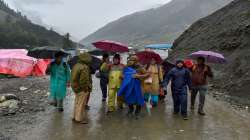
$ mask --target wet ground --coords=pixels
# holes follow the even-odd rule
[[[71,120],[73,105],[73,96],[68,96],[65,102],[65,109],[64,113],[58,113],[54,108],[50,107],[47,111],[39,113],[36,119],[36,124],[25,128],[21,132],[12,137],[21,140],[96,140],[250,140],[250,120],[248,114],[231,109],[231,107],[208,96],[206,107],[207,116],[203,117],[199,116],[196,112],[190,112],[190,118],[188,121],[184,121],[182,117],[173,115],[172,110],[172,102],[169,96],[165,103],[160,103],[159,107],[152,110],[152,114],[150,117],[144,108],[143,110],[141,118],[138,120],[126,117],[126,110],[118,111],[111,115],[105,115],[105,105],[101,101],[101,96],[99,86],[97,83],[94,87],[94,91],[91,97],[90,104],[91,108],[89,112],[88,111],[89,124],[85,125],[74,124]]]

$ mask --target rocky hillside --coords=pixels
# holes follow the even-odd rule
[[[48,30],[44,27],[34,24],[25,16],[20,12],[17,12],[9,8],[7,4],[2,0],[0,0],[0,48],[26,48],[28,49],[33,47],[44,46],[56,46],[60,47],[63,46],[63,42],[65,42],[65,37],[57,33],[52,30]]]
[[[171,43],[186,29],[194,22],[199,19],[208,15],[229,3],[232,0],[174,0],[169,3],[160,7],[140,12],[130,15],[121,18],[113,22],[108,24],[94,33],[89,36],[81,41],[83,44],[92,42],[98,40],[103,39],[107,39],[119,41],[126,43],[131,43],[150,42],[166,42]]]
[[[171,56],[173,59],[180,56],[186,56],[193,51],[202,50],[210,50],[219,52],[225,54],[228,60],[228,64],[224,65],[215,65],[214,67],[217,71],[217,75],[215,81],[215,87],[219,89],[223,92],[236,97],[242,97],[243,99],[247,98],[250,99],[250,93],[249,95],[250,86],[250,44],[250,0],[235,0],[227,6],[211,15],[196,22],[177,39],[174,43],[174,50]]]

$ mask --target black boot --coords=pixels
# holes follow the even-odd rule
[[[198,111],[198,114],[202,116],[205,116],[207,114],[203,111]]]
[[[136,119],[137,121],[140,117],[141,107],[142,106],[138,105],[137,104],[135,114]]]
[[[127,115],[129,117],[131,117],[133,115],[134,111],[134,105],[128,105],[129,109]]]
[[[59,113],[60,112],[63,112],[65,110],[62,108],[58,108]]]

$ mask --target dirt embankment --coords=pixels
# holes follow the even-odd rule
[[[223,94],[217,94],[216,96],[232,101],[238,104],[250,105],[250,96],[249,92],[250,88],[250,33],[250,0],[235,0],[230,4],[218,11],[211,15],[200,20],[195,23],[178,38],[174,43],[174,50],[170,57],[174,60],[180,56],[186,56],[192,52],[200,50],[209,50],[221,53],[225,55],[228,60],[228,64],[224,65],[212,65],[216,76],[213,82],[213,88]]]

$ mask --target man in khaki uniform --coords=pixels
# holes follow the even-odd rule
[[[74,66],[72,70],[71,77],[72,88],[75,93],[75,104],[74,108],[73,121],[79,123],[83,124],[87,124],[86,112],[86,108],[85,107],[87,103],[87,100],[88,96],[92,90],[92,79],[91,77],[89,65],[91,61],[91,55],[90,55],[87,53],[82,53],[84,54],[80,54],[79,57],[78,63]]]

